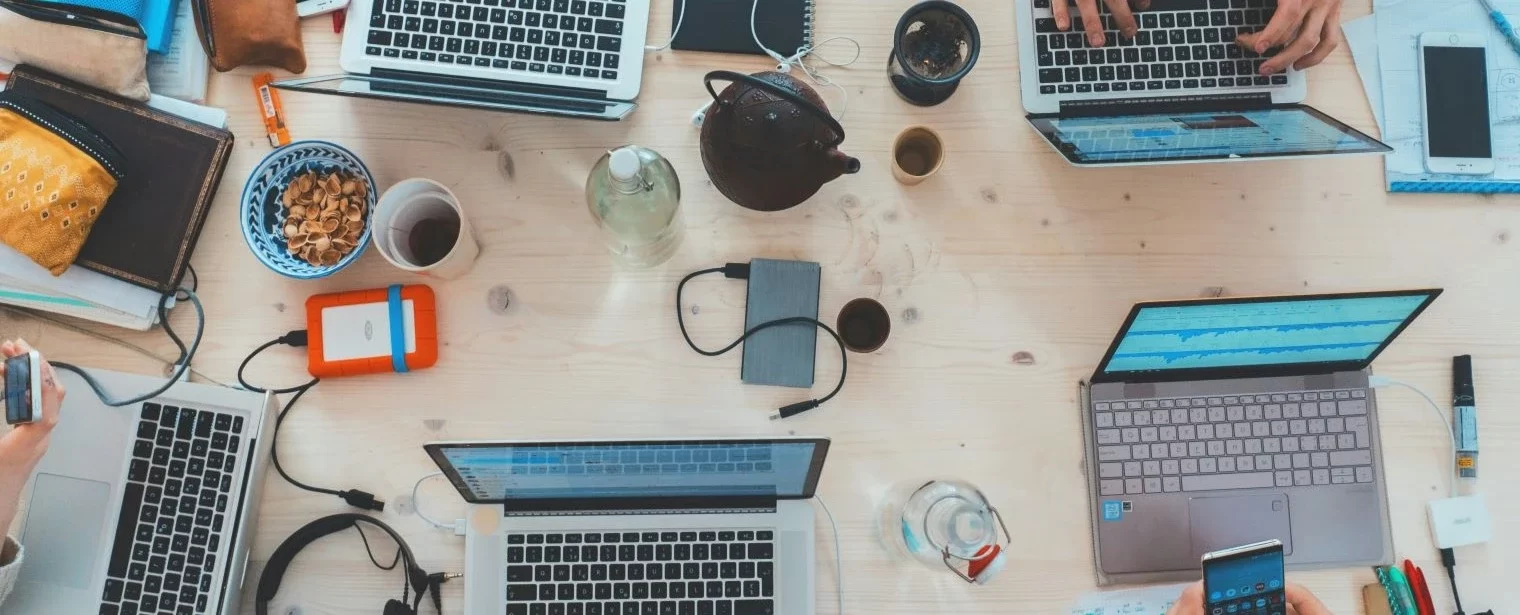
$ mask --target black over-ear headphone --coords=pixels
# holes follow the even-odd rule
[[[341,513],[317,519],[296,531],[279,546],[271,556],[258,583],[255,605],[257,615],[268,615],[268,604],[277,593],[284,575],[296,554],[313,542],[330,534],[353,528],[363,533],[360,523],[365,523],[380,529],[392,537],[398,546],[398,557],[406,577],[402,598],[389,600],[384,607],[383,615],[415,615],[425,595],[431,590],[435,607],[442,613],[439,584],[460,575],[430,574],[417,565],[415,557],[406,542],[393,528],[371,516],[352,513]],[[407,601],[411,591],[415,591],[415,598],[409,605]],[[368,550],[368,542],[365,538],[365,545]]]

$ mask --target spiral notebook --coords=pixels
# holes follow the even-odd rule
[[[766,47],[785,56],[790,56],[800,48],[813,43],[814,0],[676,0],[673,7],[671,24],[674,29],[677,19],[682,20],[682,24],[672,44],[673,49],[765,55],[756,44],[750,28],[750,15],[755,1],[760,3],[755,13],[755,33]],[[683,6],[687,7],[685,16],[681,17]]]

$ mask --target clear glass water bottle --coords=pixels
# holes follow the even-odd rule
[[[586,198],[589,211],[600,227],[609,250],[624,264],[635,267],[651,267],[661,264],[673,255],[682,240],[683,226],[679,213],[680,189],[678,177],[670,162],[651,149],[629,145],[610,151],[597,162],[587,179]]]

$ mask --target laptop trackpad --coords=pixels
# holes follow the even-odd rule
[[[1285,493],[1194,497],[1189,502],[1190,539],[1193,557],[1200,558],[1205,553],[1275,538],[1283,542],[1285,554],[1292,554],[1288,499]]]
[[[81,590],[86,588],[95,569],[94,563],[101,555],[104,546],[101,541],[102,516],[110,500],[110,485],[106,483],[41,473],[35,481],[21,542],[26,548],[25,563],[20,572],[20,581],[63,586]]]

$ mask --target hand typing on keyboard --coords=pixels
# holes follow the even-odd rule
[[[1260,75],[1268,75],[1284,71],[1291,65],[1295,69],[1302,70],[1319,64],[1339,45],[1341,38],[1340,24],[1341,0],[1278,0],[1276,11],[1266,28],[1256,33],[1242,33],[1237,36],[1237,43],[1260,54],[1276,47],[1282,50],[1260,66]]]
[[[1150,7],[1151,0],[1103,0],[1109,10],[1108,12],[1119,32],[1126,38],[1133,38],[1139,30],[1139,26],[1132,10],[1144,10]],[[1077,25],[1077,30],[1085,30],[1090,44],[1095,47],[1102,47],[1106,42],[1106,37],[1102,28],[1084,28],[1081,24],[1097,24],[1104,23],[1099,11],[1098,0],[1075,0],[1082,21]],[[1068,4],[1066,0],[1055,0],[1050,4],[1058,27],[1063,31],[1069,31],[1073,25]]]
[[[1332,615],[1327,607],[1307,589],[1294,583],[1288,583],[1285,588],[1286,600],[1291,609],[1287,612],[1299,615]],[[1166,615],[1205,615],[1205,599],[1202,581],[1188,587],[1168,611]]]
[[[36,465],[46,452],[51,431],[57,423],[60,409],[66,392],[51,365],[43,360],[42,365],[43,374],[42,411],[40,421],[18,425],[0,437],[0,532],[10,527],[17,512],[22,490]],[[0,354],[6,359],[29,352],[33,349],[23,340],[0,343]],[[0,379],[4,374],[3,367],[0,367]]]

